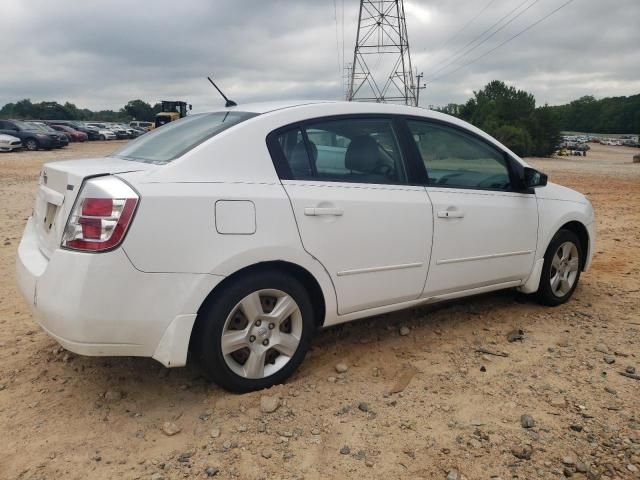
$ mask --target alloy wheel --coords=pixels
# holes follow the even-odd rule
[[[226,364],[234,373],[245,378],[258,379],[267,377],[277,372],[285,366],[297,352],[302,336],[303,322],[300,308],[293,298],[283,291],[274,289],[262,289],[247,295],[232,309],[225,322],[220,340],[222,353]]]
[[[562,297],[568,294],[571,290],[577,278],[580,264],[578,250],[575,244],[569,241],[561,244],[558,248],[554,255],[551,263],[550,280],[551,290],[556,297]]]

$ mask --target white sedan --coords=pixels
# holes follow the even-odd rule
[[[34,209],[19,246],[17,272],[19,286],[40,325],[65,348],[79,354],[151,356],[169,368],[186,365],[188,351],[199,358],[211,378],[230,391],[250,391],[284,381],[302,361],[317,328],[433,302],[509,288],[532,294],[545,305],[567,302],[591,262],[595,239],[594,213],[590,202],[580,193],[552,183],[499,142],[464,121],[432,111],[396,105],[334,102],[248,104],[186,117],[140,137],[106,158],[48,163],[42,170]]]
[[[9,152],[20,149],[23,147],[22,143],[20,139],[11,135],[0,134],[0,152]]]

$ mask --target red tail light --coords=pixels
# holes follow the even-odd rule
[[[98,252],[113,249],[119,245],[129,227],[139,199],[135,191],[124,182],[111,176],[95,178],[85,181],[66,225],[62,243],[63,247],[74,250]]]

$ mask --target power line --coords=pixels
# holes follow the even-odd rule
[[[440,76],[434,78],[430,80],[432,82],[448,76],[460,70],[465,67],[470,65],[485,57],[496,50],[518,37],[548,18],[553,15],[560,10],[574,1],[575,0],[568,0],[568,1],[527,27],[520,31],[516,34],[481,55],[453,70],[447,73]]]
[[[492,5],[496,0],[490,0],[486,6],[481,10],[454,34],[450,37],[442,44],[436,50],[441,50],[453,40],[464,30],[470,25]]]
[[[465,51],[465,49],[480,39],[488,32],[492,30],[497,25],[510,16],[524,5],[531,0],[525,0],[512,10],[501,18],[478,36],[456,51],[450,60],[441,67],[427,76],[429,77],[433,77],[457,61],[463,58],[490,39],[531,8],[541,0],[535,0],[524,9],[518,13],[501,26],[471,48]]]
[[[343,66],[342,68],[343,61],[340,56],[340,48],[338,30],[337,9],[336,0],[333,0],[334,12],[335,31],[336,41],[336,46],[338,66],[340,75],[342,76],[342,72]],[[344,90],[344,85],[342,85],[342,89]]]

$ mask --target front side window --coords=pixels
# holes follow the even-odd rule
[[[314,122],[282,132],[277,136],[277,141],[289,168],[292,179],[377,184],[406,184],[407,178],[397,140],[390,119],[344,119]]]
[[[486,143],[457,129],[443,125],[422,121],[408,121],[407,124],[421,156],[428,174],[430,185],[450,187],[479,189],[510,190],[511,186],[508,164],[504,154]]]
[[[192,115],[165,125],[129,143],[112,155],[129,160],[162,165],[170,162],[208,139],[229,128],[257,115],[254,113],[231,111]]]

